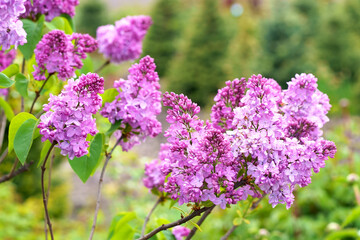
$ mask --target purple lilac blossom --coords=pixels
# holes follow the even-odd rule
[[[46,21],[50,21],[55,17],[59,16],[62,14],[67,14],[72,17],[75,15],[75,7],[79,4],[79,0],[26,0],[25,2],[26,12],[24,12],[21,16],[22,18],[26,18],[31,17],[29,18],[35,19],[36,15],[39,14],[44,14],[45,16]]]
[[[8,67],[14,60],[16,56],[16,50],[13,49],[7,52],[2,50],[0,50],[0,71],[2,71]]]
[[[294,201],[293,191],[296,185],[303,187],[308,185],[311,181],[312,172],[319,172],[323,168],[328,157],[334,157],[336,150],[335,144],[322,138],[321,127],[329,120],[326,116],[330,106],[328,97],[317,89],[316,78],[310,74],[303,74],[295,76],[289,84],[289,89],[284,92],[275,80],[264,78],[260,75],[253,75],[248,81],[236,79],[232,82],[228,81],[225,88],[221,89],[216,97],[211,116],[213,122],[203,122],[197,116],[201,109],[184,95],[178,95],[174,93],[164,93],[164,106],[169,106],[167,120],[171,125],[164,135],[168,138],[167,147],[161,149],[158,161],[153,161],[151,167],[147,166],[145,177],[153,182],[146,187],[156,188],[169,194],[174,199],[178,199],[180,205],[184,203],[198,203],[206,201],[210,201],[224,209],[227,204],[234,204],[238,201],[245,200],[249,195],[255,198],[268,194],[270,203],[273,207],[280,203],[286,204],[288,209]],[[161,169],[162,177],[159,172],[152,169]],[[160,184],[160,180],[166,177],[165,181]],[[226,121],[226,118],[232,119],[231,123]],[[159,180],[155,183],[154,176]]]
[[[172,229],[172,234],[175,236],[176,240],[182,240],[187,236],[188,236],[191,230],[188,228],[181,226],[177,226]]]
[[[34,66],[35,70],[33,73],[35,80],[46,80],[46,72],[50,74],[57,73],[60,80],[65,80],[75,76],[75,68],[80,69],[83,65],[81,59],[86,59],[86,54],[95,51],[97,47],[96,40],[87,34],[74,33],[71,35],[66,35],[62,30],[53,30],[44,36],[37,45],[35,51],[37,66]]]
[[[120,20],[115,22],[115,26],[111,25],[100,26],[97,30],[97,39],[99,46],[99,52],[101,53],[113,63],[120,63],[124,61],[133,60],[139,58],[142,52],[142,41],[147,32],[148,29],[152,23],[151,17],[145,16],[139,15],[141,16],[128,16]]]
[[[69,79],[68,83],[64,88],[61,93],[57,96],[50,94],[49,103],[44,105],[43,110],[46,112],[40,118],[40,122],[38,127],[42,136],[42,141],[48,140],[52,143],[57,143],[57,147],[61,149],[61,154],[65,156],[67,155],[71,160],[75,157],[80,157],[88,154],[88,150],[89,142],[85,139],[89,133],[93,136],[98,132],[95,120],[92,116],[94,114],[99,110],[102,104],[102,99],[98,94],[104,93],[104,79],[93,73],[88,73],[88,74],[80,76],[77,80]]]
[[[27,42],[26,37],[26,33],[23,27],[23,23],[18,19],[19,15],[25,12],[24,0],[0,0],[0,45],[2,50],[8,50],[12,44],[16,49],[19,45],[23,45]]]
[[[114,101],[110,103],[106,103],[100,113],[113,124],[118,121],[121,121],[120,130],[116,131],[114,134],[117,139],[121,139],[120,143],[119,143],[124,151],[128,151],[135,145],[145,140],[146,136],[155,137],[162,131],[161,124],[155,117],[161,113],[161,94],[158,74],[155,70],[156,66],[153,58],[146,56],[140,60],[138,64],[133,64],[129,71],[128,80],[121,79],[114,82],[114,87],[118,90],[119,94]]]

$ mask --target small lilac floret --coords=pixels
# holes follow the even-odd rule
[[[189,235],[191,230],[188,228],[181,226],[177,226],[172,229],[172,234],[175,236],[176,240],[182,240]]]
[[[52,143],[57,143],[57,147],[61,149],[61,155],[68,156],[71,160],[75,157],[80,157],[88,154],[89,141],[85,140],[88,134],[93,136],[98,132],[95,120],[92,116],[94,114],[99,110],[102,104],[102,99],[98,94],[104,93],[104,79],[100,77],[95,73],[89,73],[85,75],[81,75],[77,80],[70,79],[60,94],[57,96],[50,94],[49,103],[44,105],[43,110],[46,112],[40,118],[40,122],[38,127],[42,136],[42,141],[48,140]]]

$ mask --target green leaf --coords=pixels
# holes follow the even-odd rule
[[[10,121],[15,117],[13,116],[15,116],[13,111],[10,105],[2,98],[0,98],[0,105],[2,109],[3,109],[7,119]]]
[[[195,221],[189,220],[190,223],[201,232],[202,232],[202,230],[199,225],[194,222]]]
[[[11,64],[11,65],[7,67],[7,68],[2,71],[2,73],[3,73],[8,77],[10,78],[11,77],[15,75],[19,72],[19,65],[17,64]]]
[[[103,94],[100,94],[101,98],[102,96],[102,101],[103,105],[107,102],[112,102],[116,97],[119,93],[116,88],[111,88],[106,90],[105,90]]]
[[[166,231],[162,231],[163,234],[166,240],[176,240],[175,236],[169,231],[167,229]]]
[[[243,220],[243,218],[235,218],[233,221],[233,225],[238,226],[242,224]]]
[[[14,150],[19,160],[22,164],[24,164],[26,160],[31,147],[33,142],[33,136],[34,128],[36,128],[36,123],[37,121],[33,119],[28,119],[21,125],[16,133],[14,140]]]
[[[186,215],[188,214],[184,213],[186,212],[181,209],[177,207],[173,206],[172,208],[173,208],[181,212],[182,214]]]
[[[41,39],[42,37],[42,31],[44,23],[45,17],[44,19],[44,15],[42,15],[37,22],[34,22],[28,19],[24,19],[20,20],[23,22],[23,27],[27,34],[27,43],[21,46],[19,46],[19,49],[22,53],[26,60],[30,59],[32,56],[36,47],[36,46]]]
[[[37,118],[35,116],[29,113],[23,112],[21,112],[11,119],[10,125],[9,127],[8,140],[9,144],[8,147],[8,151],[10,154],[14,147],[14,142],[15,136],[17,132],[20,127],[25,121],[29,119],[34,119],[36,122]]]
[[[341,227],[343,228],[344,227],[351,223],[360,218],[360,206],[359,206],[355,208],[354,208],[346,218]]]
[[[90,72],[94,72],[94,70],[93,63],[91,58],[87,53],[87,57],[86,58],[82,60],[83,64],[83,67],[79,70],[80,74],[86,74]]]
[[[73,18],[69,15],[64,13],[59,16],[62,17],[66,19],[69,23],[70,27],[72,28],[73,32],[76,32],[76,30]]]
[[[40,167],[45,159],[46,156],[52,144],[51,143],[49,140],[46,140],[40,154],[40,157],[37,167]]]
[[[19,73],[18,73],[15,78],[15,86],[16,90],[20,93],[20,95],[24,97],[28,97],[28,87],[29,81],[23,74]]]
[[[357,239],[358,235],[358,230],[356,229],[345,229],[343,230],[337,231],[330,234],[326,237],[326,240],[334,240],[345,239],[352,238]]]
[[[55,30],[56,29],[64,31],[65,33],[70,35],[71,33],[72,35],[73,31],[68,20],[66,18],[58,16],[58,17],[53,18],[51,22],[45,22],[46,27],[51,30]]]
[[[100,133],[96,135],[91,143],[89,152],[89,156],[86,155],[79,158],[76,158],[76,157],[72,160],[68,159],[70,165],[74,171],[84,183],[85,183],[90,176],[94,169],[96,168],[97,164],[100,159],[103,148],[104,140],[104,135]]]
[[[135,231],[128,223],[133,220],[136,219],[136,214],[133,212],[124,212],[116,215],[112,221],[109,232],[108,240],[112,239],[116,240],[117,239],[134,239],[131,237],[135,232]]]
[[[8,76],[3,73],[0,73],[0,88],[8,88],[12,86],[15,82],[8,77]]]
[[[119,128],[121,124],[121,120],[117,121],[113,124],[111,126],[107,132],[106,133],[107,136],[111,136],[111,134]]]

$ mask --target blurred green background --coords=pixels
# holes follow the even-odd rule
[[[80,2],[75,19],[77,31],[96,35],[96,29],[99,25],[110,24],[127,15],[147,14],[152,16],[154,22],[144,41],[143,55],[151,55],[157,64],[163,91],[173,91],[185,94],[202,106],[204,119],[209,118],[208,114],[218,88],[223,87],[225,80],[250,76],[259,73],[266,77],[275,78],[284,89],[295,73],[312,73],[318,78],[319,89],[328,95],[333,106],[329,114],[331,121],[325,126],[324,137],[334,141],[338,150],[335,159],[328,160],[326,167],[313,177],[311,185],[297,190],[295,203],[289,211],[283,205],[272,209],[265,198],[248,218],[249,223],[242,223],[228,239],[302,239],[360,239],[360,193],[359,189],[360,161],[360,55],[360,0],[195,0],[111,1],[85,0]],[[128,153],[117,151],[108,168],[103,191],[102,206],[94,239],[125,239],[128,234],[140,231],[143,220],[157,199],[142,184],[144,165],[157,155],[159,143],[165,139],[161,137],[151,140]],[[87,239],[90,231],[95,204],[99,173],[95,173],[84,185],[72,172],[66,160],[56,156],[53,161],[54,166],[52,177],[49,207],[56,239]],[[40,168],[16,177],[13,181],[0,184],[0,239],[43,239],[43,214],[40,185]],[[239,218],[237,211],[243,211],[244,206],[237,205],[225,211],[217,208],[201,227],[203,231],[196,234],[194,239],[218,239],[230,229],[235,219]],[[165,203],[154,212],[148,227],[153,228],[165,222],[178,219],[182,213]],[[114,80],[126,77],[128,68],[133,62],[128,62],[118,65],[111,65],[102,71],[108,89]],[[109,234],[119,220],[128,215],[128,221],[122,223],[121,234],[116,236]],[[13,156],[9,156],[0,166],[0,173],[5,174],[11,170]],[[105,61],[101,55],[92,54],[95,69]],[[32,148],[31,159],[38,159],[40,150]],[[170,239],[166,234],[159,234],[158,239]]]

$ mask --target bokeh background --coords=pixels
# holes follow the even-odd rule
[[[297,190],[295,203],[290,210],[280,205],[272,209],[265,198],[248,218],[248,223],[243,222],[228,239],[296,239],[300,240],[319,239],[360,239],[360,193],[359,189],[360,161],[360,44],[360,0],[130,0],[81,0],[75,18],[76,30],[96,36],[96,28],[101,25],[111,24],[125,16],[142,14],[151,15],[154,22],[144,41],[143,55],[149,55],[155,59],[163,91],[172,91],[185,94],[202,106],[201,118],[208,119],[213,97],[226,80],[259,74],[277,80],[284,89],[296,73],[313,73],[318,79],[319,89],[329,95],[332,108],[329,114],[330,121],[325,127],[324,134],[326,138],[335,142],[338,150],[335,159],[328,160],[325,168],[313,177],[312,182],[307,188]],[[160,143],[166,140],[160,136],[147,142],[128,153],[117,151],[108,168],[103,191],[102,205],[94,239],[123,239],[133,231],[140,231],[143,220],[157,199],[142,184],[144,165],[157,156]],[[87,239],[90,231],[95,205],[99,175],[97,171],[84,185],[72,171],[66,159],[55,157],[53,163],[49,208],[56,239]],[[0,186],[0,239],[43,239],[43,212],[41,200],[40,169],[34,169]],[[219,239],[239,218],[238,212],[243,210],[245,203],[225,210],[216,209],[201,227],[203,231],[196,234],[194,239]],[[154,228],[162,223],[178,219],[182,212],[166,203],[154,212],[149,226]],[[131,61],[118,65],[111,65],[102,71],[107,87],[111,87],[114,80],[126,77]],[[124,215],[128,217],[128,221],[122,221],[122,235],[110,235]],[[11,169],[12,163],[9,159],[0,166],[0,174],[6,174]],[[95,53],[91,56],[95,69],[103,63],[103,57]],[[40,150],[33,147],[30,158],[37,159]],[[159,234],[157,239],[172,239],[166,234]],[[165,110],[160,117],[166,130]],[[189,210],[185,206],[180,206],[185,211]]]

